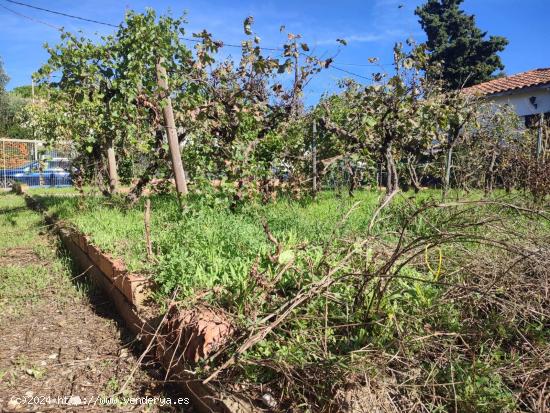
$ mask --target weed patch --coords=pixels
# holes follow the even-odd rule
[[[536,408],[543,371],[532,366],[547,364],[548,333],[544,328],[548,321],[548,299],[545,292],[549,265],[548,217],[509,197],[480,198],[478,194],[441,204],[428,190],[415,198],[408,194],[399,197],[370,225],[379,198],[376,192],[357,192],[354,199],[321,192],[317,200],[290,201],[284,198],[270,204],[246,204],[233,211],[224,200],[188,198],[182,213],[175,199],[168,195],[153,196],[151,233],[154,259],[148,262],[143,234],[143,205],[128,209],[119,199],[43,197],[50,210],[88,234],[95,244],[130,263],[134,270],[150,274],[158,284],[157,299],[161,304],[176,291],[179,308],[214,307],[234,322],[234,338],[212,356],[191,367],[205,379],[241,393],[244,387],[249,398],[261,401],[266,393],[275,399],[279,410],[297,409],[304,404],[317,411],[357,391],[370,400],[375,400],[366,390],[379,388],[386,399],[376,401],[381,405],[419,406],[436,411],[511,411]]]

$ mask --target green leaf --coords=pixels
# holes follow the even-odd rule
[[[377,122],[376,119],[370,116],[366,116],[365,119],[365,124],[370,127],[371,127],[375,126]]]
[[[295,259],[295,255],[293,251],[291,250],[285,250],[279,255],[279,259],[278,260],[279,264],[284,265],[294,260]]]

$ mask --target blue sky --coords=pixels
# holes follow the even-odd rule
[[[366,66],[368,57],[378,57],[381,63],[390,63],[392,45],[411,36],[419,42],[425,39],[413,10],[423,0],[266,0],[262,1],[242,0],[185,0],[123,0],[79,0],[20,0],[34,5],[85,17],[117,24],[123,19],[126,8],[141,11],[151,6],[159,12],[171,11],[175,15],[188,11],[189,33],[206,29],[227,43],[239,43],[243,37],[242,22],[246,16],[253,15],[255,19],[255,30],[261,38],[264,46],[278,46],[284,40],[278,29],[284,24],[288,32],[300,33],[315,54],[328,57],[337,54],[334,65],[365,77],[382,68]],[[543,67],[550,67],[550,43],[548,39],[548,27],[550,12],[550,0],[465,0],[463,6],[466,11],[476,15],[478,26],[492,34],[506,36],[511,43],[501,55],[508,74]],[[0,56],[11,79],[7,89],[30,83],[30,75],[48,59],[43,47],[44,42],[56,43],[60,33],[48,25],[16,15],[0,6]],[[0,0],[0,5],[27,16],[72,31],[82,30],[89,35],[110,33],[115,29],[34,10]],[[337,81],[349,75],[332,69],[324,72],[308,85],[306,100],[312,103],[324,92],[336,90]],[[349,44],[345,47],[338,47],[335,38],[345,38]]]

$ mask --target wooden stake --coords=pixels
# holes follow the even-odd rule
[[[166,133],[168,138],[168,143],[176,184],[176,188],[178,195],[186,195],[188,192],[186,179],[178,141],[172,105],[168,86],[166,70],[162,65],[162,59],[156,64],[158,85],[165,95],[162,111],[164,120]]]
[[[317,133],[316,120],[314,120],[312,130],[312,179],[313,185],[312,184],[313,193],[314,198],[317,192]]]
[[[112,194],[116,193],[118,186],[118,178],[116,161],[115,154],[115,150],[111,141],[107,149],[108,171],[109,175],[109,179],[110,193]]]
[[[151,239],[150,221],[151,211],[151,202],[148,197],[145,202],[144,220],[147,255],[148,262],[152,260],[153,255]]]

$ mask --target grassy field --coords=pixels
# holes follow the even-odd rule
[[[261,385],[277,396],[284,410],[304,403],[314,410],[331,403],[341,403],[343,395],[334,390],[346,388],[352,382],[371,377],[373,385],[369,392],[393,399],[396,395],[429,411],[497,412],[535,409],[542,371],[535,366],[548,363],[548,299],[544,293],[548,278],[549,219],[545,208],[529,206],[517,195],[498,194],[486,199],[478,192],[464,197],[454,192],[443,206],[438,192],[402,193],[380,215],[369,233],[368,229],[381,194],[373,191],[360,191],[352,198],[323,193],[315,200],[292,201],[285,199],[266,205],[250,203],[231,210],[225,200],[214,197],[188,197],[182,213],[173,195],[151,196],[153,260],[146,259],[143,202],[130,209],[121,198],[54,196],[46,192],[38,194],[49,210],[83,231],[101,248],[124,260],[132,270],[150,274],[157,282],[159,303],[176,289],[182,308],[203,305],[218,307],[231,317],[240,334],[231,348],[235,348],[293,300],[314,291],[264,339],[242,354],[238,363],[215,379],[229,387]],[[197,372],[206,376],[220,360],[210,360],[211,367],[197,366]],[[317,291],[320,282],[327,280],[331,282]]]
[[[181,215],[175,198],[168,196],[156,196],[152,198],[152,216],[151,231],[154,250],[161,263],[159,276],[167,272],[163,265],[175,267],[182,273],[182,279],[187,275],[197,281],[197,286],[209,287],[220,282],[227,272],[241,275],[248,272],[252,260],[259,254],[265,254],[270,245],[261,223],[266,222],[277,239],[289,245],[300,243],[316,246],[324,244],[331,238],[365,230],[380,194],[372,192],[360,192],[353,198],[336,198],[329,194],[321,194],[318,201],[302,203],[284,200],[264,206],[254,205],[244,206],[236,213],[230,212],[224,204],[204,203],[197,199],[191,200]],[[144,215],[142,203],[128,210],[122,201],[116,199],[63,197],[58,194],[51,195],[42,191],[40,197],[51,212],[73,224],[91,237],[92,241],[106,251],[124,259],[132,270],[145,272],[158,271],[159,266],[146,262],[146,247],[144,237]],[[337,230],[333,232],[335,226],[355,203],[360,203]]]
[[[21,314],[24,309],[34,305],[41,295],[42,290],[51,282],[51,272],[49,268],[44,268],[36,258],[40,257],[51,258],[51,249],[41,241],[36,231],[22,229],[40,228],[43,224],[40,216],[27,209],[23,198],[12,195],[1,195],[0,200],[0,226],[2,230],[0,237],[0,320],[5,317]],[[33,246],[29,251],[28,246]]]

